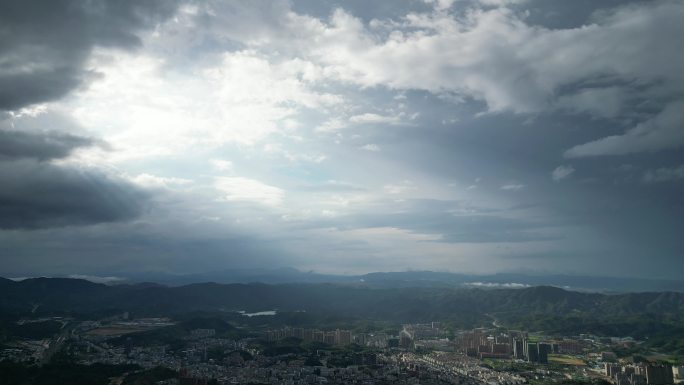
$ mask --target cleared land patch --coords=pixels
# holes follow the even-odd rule
[[[549,354],[548,359],[550,363],[569,365],[582,366],[586,365],[585,361],[579,358],[573,356],[567,355]]]

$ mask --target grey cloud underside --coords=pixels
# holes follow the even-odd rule
[[[491,115],[473,119],[465,119],[447,128],[438,122],[427,122],[420,132],[409,128],[392,130],[372,139],[378,142],[391,142],[393,146],[385,145],[383,155],[402,160],[423,175],[437,175],[440,179],[459,181],[457,189],[476,184],[473,194],[498,189],[503,181],[516,181],[527,185],[524,191],[506,193],[518,208],[509,212],[483,212],[479,207],[474,214],[449,215],[448,211],[460,208],[458,202],[430,209],[420,205],[398,206],[382,210],[363,221],[357,219],[356,228],[366,223],[391,227],[394,220],[402,227],[411,231],[444,235],[444,240],[493,242],[558,239],[561,245],[554,241],[554,248],[567,250],[569,257],[577,251],[577,246],[589,245],[584,232],[597,235],[590,245],[597,251],[595,257],[618,260],[638,260],[647,254],[656,258],[675,260],[681,253],[680,229],[684,226],[681,198],[684,191],[683,174],[678,167],[684,163],[684,153],[674,150],[617,157],[587,157],[569,161],[562,156],[567,144],[586,141],[602,129],[620,133],[620,127],[607,126],[605,120],[594,120],[581,116],[543,116],[529,122],[524,122],[525,116]],[[572,165],[575,170],[569,180],[553,181],[549,174],[561,164]],[[383,217],[378,213],[391,211],[401,212]]]
[[[25,74],[10,74],[0,72],[0,108],[7,110],[14,110],[31,104],[50,101],[59,98],[73,89],[85,81],[88,71],[81,72],[76,68],[62,67],[64,68],[51,68],[31,70]],[[83,60],[82,56],[78,58],[71,57],[80,63]],[[8,64],[11,66],[19,66],[18,62],[17,64]]]
[[[37,133],[16,131],[0,130],[0,160],[11,160],[23,158],[34,158],[40,160],[58,159],[66,157],[75,149],[81,147],[87,147],[95,144],[95,140],[66,133],[52,131]]]
[[[19,276],[29,273],[44,274],[85,274],[110,275],[151,272],[184,273],[198,273],[229,268],[279,267],[289,265],[294,257],[277,245],[249,236],[240,236],[233,234],[219,238],[205,237],[195,239],[177,236],[178,229],[171,226],[150,228],[143,226],[119,226],[115,224],[106,224],[86,232],[81,228],[58,228],[47,231],[30,232],[30,242],[25,241],[27,232],[17,232],[19,237],[8,232],[0,232],[0,242],[4,247],[0,248],[0,258],[4,263],[2,270],[4,276],[12,275]]]
[[[498,210],[467,207],[462,202],[423,199],[419,200],[407,200],[394,205],[379,202],[374,206],[366,207],[352,214],[343,216],[330,221],[318,222],[315,226],[334,227],[345,230],[371,228],[393,227],[421,234],[432,234],[440,237],[435,241],[451,243],[497,243],[542,241],[560,239],[560,235],[548,233],[549,221],[535,220],[516,217],[516,210]]]
[[[66,158],[75,148],[91,146],[95,143],[92,139],[56,131],[42,132],[27,132],[0,130],[0,180],[2,184],[0,191],[0,229],[30,229],[92,224],[106,222],[126,221],[141,215],[147,199],[147,194],[128,182],[94,169],[83,169],[52,164],[48,160]]]
[[[0,194],[0,229],[32,229],[130,220],[140,215],[143,210],[143,203],[146,199],[145,193],[130,184],[95,171],[72,169],[30,160],[17,161],[0,163],[0,180],[4,181]]]
[[[63,0],[47,1],[31,0],[27,1],[9,0],[0,3],[0,79],[0,110],[14,110],[32,104],[58,99],[89,80],[96,74],[84,66],[92,49],[97,46],[117,47],[130,49],[141,45],[137,33],[172,15],[178,5],[176,1],[149,0],[145,1],[107,1],[103,0],[89,1]]]
[[[440,234],[438,241],[452,243],[498,243],[544,241],[558,239],[560,236],[544,234],[540,231],[544,229],[546,224],[533,222],[528,220],[508,218],[494,215],[460,215],[435,212],[437,213],[413,213],[363,217],[359,218],[364,225],[372,227],[396,227],[408,230],[415,233]]]

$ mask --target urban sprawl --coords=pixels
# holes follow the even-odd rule
[[[46,362],[58,351],[65,351],[78,359],[80,364],[134,364],[143,369],[162,367],[177,371],[177,376],[156,382],[160,385],[213,384],[432,384],[513,385],[550,383],[565,380],[582,380],[601,379],[617,385],[667,385],[684,381],[684,368],[651,361],[641,362],[619,357],[612,350],[633,346],[641,343],[630,338],[608,338],[591,335],[547,336],[497,327],[447,331],[439,322],[404,325],[398,333],[360,333],[342,329],[326,330],[288,327],[261,331],[247,338],[227,338],[211,328],[194,329],[182,337],[182,345],[138,343],[127,335],[173,326],[175,322],[166,318],[129,319],[128,314],[96,321],[78,322],[71,319],[52,318],[63,323],[61,331],[49,339],[18,341],[0,351],[0,359],[38,364]]]

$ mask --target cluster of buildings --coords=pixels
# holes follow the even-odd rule
[[[402,360],[417,362],[424,364],[432,370],[444,374],[450,381],[462,384],[470,384],[474,385],[487,384],[514,385],[520,385],[528,382],[526,379],[516,374],[497,371],[483,366],[476,359],[459,354],[443,352],[435,352],[428,354],[419,356],[408,353],[403,353]]]
[[[675,371],[678,378],[681,369],[670,365],[642,364],[622,365],[615,363],[605,363],[605,375],[610,378],[613,383],[617,385],[666,385],[673,384],[675,379]]]
[[[224,351],[242,350],[249,351],[244,340],[234,340],[216,337],[215,329],[194,329],[186,339],[186,346],[181,350],[170,353],[165,345],[137,346],[128,341],[122,345],[114,346],[91,335],[85,335],[73,334],[70,339],[70,347],[73,352],[80,354],[83,358],[79,363],[86,364],[100,363],[113,364],[135,364],[147,369],[159,366],[170,368],[174,370],[179,370],[185,365],[197,364],[210,361],[208,352],[218,349]]]
[[[301,339],[306,342],[314,341],[334,345],[348,345],[354,342],[352,333],[348,330],[342,330],[338,329],[333,331],[323,331],[316,329],[292,328],[284,328],[277,330],[270,330],[266,332],[266,337],[267,341],[276,341],[292,337]]]
[[[63,344],[83,363],[136,364],[147,369],[161,366],[180,372],[178,377],[157,384],[162,385],[203,385],[217,382],[222,385],[249,383],[303,385],[326,384],[443,384],[478,385],[487,384],[520,385],[542,380],[606,377],[615,385],[669,385],[684,379],[684,369],[668,365],[620,363],[610,347],[634,342],[588,336],[553,338],[530,335],[522,331],[480,328],[458,332],[452,340],[438,322],[405,324],[398,335],[357,333],[342,329],[324,330],[288,327],[265,332],[265,339],[272,342],[292,338],[338,346],[354,344],[380,349],[327,349],[320,345],[313,350],[284,353],[266,352],[269,345],[256,338],[233,340],[219,337],[214,329],[195,329],[183,336],[181,344],[139,346],[135,339],[125,337],[136,330],[148,330],[174,324],[167,318],[129,320],[126,314],[113,319],[82,322],[65,329],[51,339],[42,341],[21,341],[22,346],[13,346],[0,352],[0,359],[25,359],[31,362],[43,362],[50,351]],[[545,365],[529,365],[523,362],[546,364],[550,358],[556,363],[575,359],[580,363],[569,363],[567,368]],[[125,336],[116,342],[109,341],[115,336]],[[489,359],[504,359],[509,361],[493,361]]]
[[[383,349],[399,347],[406,348],[413,348],[416,340],[435,333],[430,327],[425,326],[430,324],[417,324],[413,325],[406,325],[398,336],[389,335],[385,333],[359,333],[353,334],[351,331],[338,329],[330,331],[324,331],[316,329],[288,328],[267,331],[265,336],[267,341],[272,342],[292,337],[301,339],[306,342],[319,342],[331,345],[343,346],[354,343],[363,346]],[[434,335],[444,335],[443,330]],[[439,342],[435,340],[431,342]]]
[[[379,384],[414,385],[419,383],[426,385],[441,385],[453,383],[449,378],[456,378],[457,376],[450,377],[432,369],[429,365],[413,360],[405,360],[397,356],[373,355],[372,362],[361,362],[343,367],[332,367],[325,364],[332,358],[329,354],[322,353],[320,357],[321,365],[308,365],[304,357],[269,357],[258,355],[252,360],[232,364],[208,362],[187,365],[179,369],[179,377],[156,383],[160,385],[207,385],[213,382],[221,385],[244,384],[274,384],[297,385],[348,384],[368,385]],[[459,382],[463,385],[481,385],[475,382]]]
[[[476,357],[480,359],[490,358],[497,359],[516,359],[539,363],[548,363],[548,354],[578,354],[582,352],[582,345],[579,341],[571,340],[549,341],[532,341],[526,332],[516,331],[510,331],[503,333],[491,334],[485,329],[475,329],[470,331],[465,331],[456,336],[455,345],[456,349],[470,357]]]
[[[431,322],[429,323],[405,324],[402,331],[407,334],[413,339],[437,339],[442,338],[446,336],[446,331],[441,328],[441,322]]]
[[[190,331],[190,336],[186,339],[190,339],[194,340],[199,339],[210,338],[215,337],[216,333],[215,329],[195,329]]]
[[[316,329],[286,328],[266,331],[266,340],[272,342],[292,337],[301,339],[306,342],[312,341],[325,343],[331,345],[347,345],[353,343],[367,347],[382,348],[397,348],[413,349],[417,347],[432,348],[439,350],[453,350],[452,344],[446,337],[446,331],[440,328],[440,322],[433,322],[420,324],[405,324],[398,336],[389,335],[384,333],[358,333],[354,334],[348,330],[341,330],[325,331]]]
[[[351,366],[344,368],[331,368],[323,366],[304,366],[297,360],[286,363],[282,361],[268,367],[220,367],[213,365],[196,366],[190,369],[184,369],[178,379],[171,379],[158,383],[165,385],[206,385],[210,383],[209,377],[221,385],[246,384],[320,385],[327,384],[331,385],[354,384],[364,385],[381,384],[414,385],[418,383],[426,385],[442,385],[448,383],[444,381],[433,371],[419,367],[410,367],[394,362],[387,361],[382,364],[368,367]],[[220,376],[215,375],[217,370],[222,372]]]
[[[428,323],[405,324],[399,336],[399,347],[410,349],[419,347],[428,348],[435,348],[439,350],[448,350],[449,346],[448,339],[446,339],[446,331],[441,328],[440,322],[432,322]]]
[[[16,362],[33,363],[40,362],[46,351],[50,346],[51,341],[47,338],[42,340],[27,340],[13,343],[0,351],[0,361],[6,360]]]

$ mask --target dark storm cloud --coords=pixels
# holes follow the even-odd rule
[[[0,229],[32,229],[130,220],[141,214],[146,198],[146,194],[128,182],[92,169],[82,169],[52,164],[44,161],[65,158],[76,148],[92,146],[98,142],[88,138],[57,131],[31,132],[0,130],[0,180],[2,184],[0,191]]]
[[[12,276],[64,274],[88,274],[108,276],[139,274],[147,272],[194,273],[226,269],[287,266],[285,262],[294,258],[288,250],[284,250],[279,244],[244,234],[225,234],[219,238],[204,235],[198,238],[178,236],[180,230],[172,224],[151,227],[144,223],[122,225],[113,224],[84,228],[65,227],[42,231],[0,231],[0,260],[4,261],[0,266],[0,276]]]
[[[139,46],[141,42],[136,33],[170,16],[176,8],[176,2],[159,0],[137,1],[133,0],[119,1],[96,0],[92,1],[62,0],[47,1],[35,0],[11,0],[0,2],[0,110],[14,110],[31,104],[57,99],[86,82],[96,74],[85,68],[84,63],[94,46],[118,47],[128,49]]]
[[[40,160],[45,160],[63,158],[69,155],[75,148],[92,146],[96,142],[89,138],[54,131],[37,133],[16,131],[0,130],[0,161],[24,158],[34,158]]]
[[[423,111],[417,122],[421,130],[399,126],[388,130],[365,133],[368,142],[381,143],[384,159],[410,165],[412,173],[455,183],[452,188],[467,201],[478,202],[477,196],[495,195],[497,201],[521,210],[483,212],[477,207],[472,214],[457,204],[428,206],[415,203],[411,207],[399,205],[391,209],[359,213],[363,218],[356,218],[355,228],[363,225],[399,227],[417,233],[442,234],[444,242],[518,242],[523,251],[514,251],[523,260],[529,253],[521,241],[546,241],[543,255],[558,255],[556,259],[549,259],[549,267],[574,269],[582,265],[576,259],[595,260],[611,266],[611,274],[666,276],[661,266],[666,265],[675,270],[683,268],[681,233],[684,223],[684,167],[684,152],[678,149],[656,152],[634,153],[612,157],[590,157],[567,159],[563,155],[570,143],[585,143],[595,137],[620,134],[625,128],[620,122],[577,114],[559,112],[537,116],[532,120],[527,115],[493,114],[471,117],[478,108],[477,103],[465,103],[453,108],[443,101],[415,92],[408,92],[406,103]],[[576,171],[563,180],[553,180],[553,171],[560,166],[571,167]],[[527,186],[519,191],[501,190],[501,186],[513,182]],[[453,124],[443,123],[455,110],[462,112]]]
[[[145,193],[127,182],[92,170],[75,169],[29,160],[0,163],[0,178],[2,185],[0,192],[0,229],[30,229],[92,224],[96,223],[131,220],[141,214],[146,198]]]
[[[94,47],[98,46],[131,49],[142,44],[137,33],[170,16],[177,6],[176,1],[56,1],[4,1],[0,3],[0,110],[12,110],[36,103],[58,99],[97,75],[85,67],[86,60]],[[0,229],[33,229],[129,220],[141,214],[146,198],[145,193],[126,181],[93,169],[83,169],[47,163],[43,161],[65,158],[78,148],[98,145],[96,140],[59,131],[25,130],[4,130],[0,131]]]

